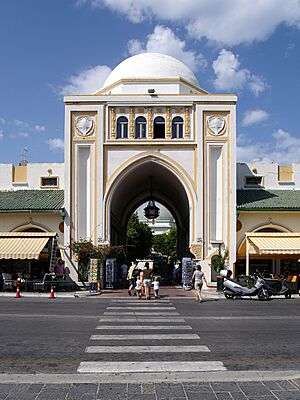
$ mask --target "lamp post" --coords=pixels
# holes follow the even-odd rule
[[[149,177],[150,181],[150,199],[147,206],[144,209],[145,218],[153,220],[157,218],[159,215],[160,211],[158,207],[156,205],[152,195],[152,184],[153,176],[151,176]]]

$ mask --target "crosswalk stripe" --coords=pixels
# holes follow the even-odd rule
[[[121,325],[117,326],[111,325],[101,325],[96,327],[96,329],[105,330],[188,330],[192,329],[192,327],[188,325],[172,325],[174,326],[168,325],[156,325],[158,326],[150,325]]]
[[[129,303],[138,301],[135,299],[137,298],[131,298],[133,299],[127,298],[126,300],[124,299],[113,299],[109,302],[112,303]],[[168,299],[153,299],[152,297],[151,302],[152,303],[158,303],[156,304],[163,303],[170,303],[172,302]],[[143,300],[142,300],[143,302],[145,301]]]
[[[174,346],[136,346],[88,346],[84,352],[91,353],[149,353],[147,352],[154,353],[175,353],[206,352],[210,352],[207,346],[201,345]]]
[[[177,309],[174,307],[164,307],[154,306],[156,307],[146,306],[141,307],[135,306],[131,306],[119,307],[111,306],[113,307],[108,307],[105,309],[110,310],[173,310]]]
[[[197,334],[172,334],[168,333],[166,334],[134,334],[130,335],[126,334],[122,335],[91,335],[91,340],[127,340],[125,341],[132,340],[186,340],[199,340],[200,336]]]
[[[160,302],[156,302],[152,301],[148,303],[149,302],[142,301],[138,301],[134,300],[136,301],[125,301],[121,303],[109,303],[109,306],[113,305],[116,306],[120,306],[120,304],[125,305],[144,306],[173,306],[173,303],[169,302],[163,302],[165,303]]]
[[[143,312],[137,311],[134,312],[132,311],[117,312],[111,311],[106,311],[102,314],[107,315],[122,315],[131,315],[149,316],[153,316],[153,312],[147,312],[141,311]],[[181,315],[177,312],[162,312],[160,311],[155,313],[155,316],[169,316],[169,317],[173,316],[177,316]]]
[[[162,372],[194,372],[223,371],[227,369],[221,361],[186,361],[182,362],[176,361],[165,362],[161,361],[147,362],[122,362],[118,361],[114,362],[107,362],[101,361],[99,362],[81,362],[77,372],[82,373],[140,373],[151,372],[155,373]]]
[[[173,318],[163,318],[165,317],[157,318],[149,317],[145,318],[141,317],[132,318],[106,317],[100,317],[99,322],[181,322],[185,322],[186,321],[182,318],[175,317]]]

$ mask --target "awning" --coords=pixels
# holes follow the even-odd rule
[[[0,259],[39,259],[40,254],[48,242],[49,238],[56,236],[56,233],[50,232],[0,232]]]
[[[261,254],[300,254],[300,233],[279,232],[281,233],[248,233],[247,235],[249,242],[255,249],[256,253]]]

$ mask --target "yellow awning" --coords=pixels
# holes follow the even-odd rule
[[[286,233],[267,233],[247,234],[250,244],[252,244],[254,248],[258,254],[300,254],[300,233]]]
[[[56,236],[56,233],[48,232],[0,232],[0,259],[39,259],[40,254],[46,245],[50,237]]]

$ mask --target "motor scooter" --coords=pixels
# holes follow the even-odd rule
[[[235,281],[231,279],[232,271],[228,270],[221,270],[220,275],[224,277],[223,287],[224,286],[223,290],[224,294],[227,299],[233,299],[239,297],[252,297],[257,295],[259,300],[263,301],[269,299],[269,293],[267,289],[266,290],[266,285],[263,279],[256,275],[253,275],[252,278],[254,281],[254,285],[252,288],[248,288]]]
[[[274,280],[263,278],[265,286],[270,296],[274,295],[272,296],[284,295],[286,299],[290,299],[292,294],[290,289],[287,285],[285,280],[284,279],[280,279]]]

